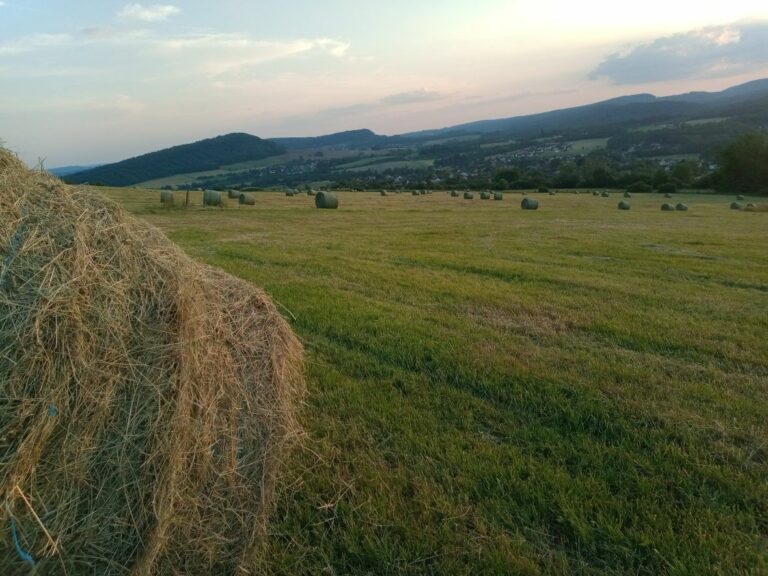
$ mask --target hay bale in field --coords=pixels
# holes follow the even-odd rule
[[[174,195],[172,191],[168,190],[162,190],[160,193],[160,200],[161,204],[168,206],[174,205]]]
[[[488,200],[492,197],[491,196],[490,192],[484,191],[480,193],[480,199],[483,200]]]
[[[600,196],[600,192],[596,191],[593,191],[592,194],[594,196]]]
[[[413,196],[420,196],[420,192],[417,190],[413,190],[412,193]]]
[[[553,190],[549,191],[549,195],[552,196],[556,195],[556,191],[551,191]]]
[[[296,194],[293,190],[289,190],[285,192],[285,195],[288,197],[292,197]]]
[[[664,196],[666,199],[670,199],[672,198],[672,194],[670,193],[665,193]]]
[[[521,208],[525,210],[537,210],[539,206],[538,200],[530,198],[524,198],[521,203]]]
[[[229,199],[239,199],[240,195],[240,191],[236,190],[228,190],[227,194]]]
[[[607,198],[611,196],[610,195],[607,191],[603,191],[601,194],[601,197]]]
[[[745,200],[745,197],[742,195],[738,195],[737,198],[737,200],[741,201]]]
[[[320,191],[316,193],[315,200],[316,207],[322,209],[337,209],[339,204],[338,199],[336,195],[330,192],[324,191]]]
[[[742,205],[738,202],[732,202],[730,205],[730,209],[735,210],[740,210],[742,209]]]
[[[496,192],[494,192],[493,199],[496,201],[502,201],[504,198],[504,196],[502,192],[498,191]]]
[[[454,190],[450,192],[451,197],[459,197],[459,195],[458,191]]]
[[[421,196],[422,195],[426,195],[427,193],[428,192],[424,189],[420,191]]]
[[[385,190],[381,190],[380,193],[381,196],[387,196],[387,192]]]
[[[675,207],[668,203],[665,203],[661,205],[661,210],[664,211],[675,211]]]
[[[267,295],[255,286],[192,260],[156,229],[126,214],[121,207],[91,191],[67,187],[48,175],[29,171],[7,152],[0,150],[0,440],[2,455],[0,523],[0,574],[27,574],[33,561],[35,574],[255,574],[269,510],[287,441],[297,433],[293,409],[301,391],[301,346]]]
[[[238,198],[240,206],[241,205],[255,205],[255,198],[253,195],[247,194],[240,194]]]
[[[472,193],[473,192],[467,191],[463,194],[463,198],[467,200],[473,200],[474,198],[474,194]]]
[[[677,203],[675,207],[675,210],[678,211],[688,211],[688,207],[686,204],[682,203]]]
[[[524,191],[520,194],[523,196],[527,196],[529,194],[525,191]]]
[[[309,189],[306,191],[306,195],[309,196],[315,196],[316,194],[315,190]],[[296,194],[298,194],[298,191],[295,191]]]
[[[204,190],[203,195],[203,206],[222,206],[222,196],[221,192],[212,190]]]
[[[621,210],[630,210],[631,208],[630,204],[628,202],[624,201],[620,201],[618,204],[618,209]]]
[[[632,197],[632,194],[628,191],[623,194],[624,198],[628,198],[628,199]]]

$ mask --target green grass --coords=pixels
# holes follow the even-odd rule
[[[582,155],[586,155],[596,150],[605,149],[607,146],[608,138],[597,138],[595,139],[588,139],[568,142],[569,148],[569,152]]]
[[[676,195],[691,211],[662,213],[660,195],[634,195],[628,213],[616,209],[620,194],[607,198],[571,194],[541,195],[538,212],[521,211],[519,194],[507,193],[503,202],[454,199],[441,192],[426,196],[341,193],[339,211],[315,211],[311,198],[259,193],[256,208],[161,210],[156,192],[104,190],[166,232],[190,254],[268,289],[306,345],[309,394],[300,414],[307,437],[287,465],[263,558],[264,574],[767,574],[768,564],[768,214],[730,211],[730,196]]]
[[[362,164],[356,163],[352,166],[346,165],[339,166],[334,170],[339,171],[357,172],[370,171],[381,172],[392,169],[410,169],[427,168],[434,165],[434,159],[421,159],[419,160],[397,160],[387,161],[375,160],[370,162],[366,162]]]

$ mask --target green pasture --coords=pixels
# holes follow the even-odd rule
[[[306,435],[287,463],[263,555],[263,574],[416,574],[637,575],[768,574],[768,213],[729,210],[730,196],[679,194],[671,202],[686,202],[689,212],[661,212],[662,196],[634,194],[629,212],[616,209],[622,193],[603,198],[588,193],[530,194],[540,200],[539,211],[520,210],[520,193],[505,193],[503,201],[452,198],[442,191],[430,195],[341,193],[339,210],[316,210],[311,197],[257,192],[255,207],[201,208],[199,193],[192,193],[192,208],[162,208],[155,191],[104,189],[105,193],[161,229],[193,256],[267,289],[305,344],[308,394],[300,413]]]

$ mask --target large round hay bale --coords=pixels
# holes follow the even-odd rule
[[[387,192],[385,190],[381,190],[380,193],[381,196],[387,196]]]
[[[212,190],[204,190],[203,195],[203,206],[222,206],[222,196],[221,192]]]
[[[172,191],[168,190],[162,190],[160,193],[160,200],[161,204],[168,206],[174,205],[174,195]]]
[[[467,200],[471,200],[474,199],[474,195],[471,191],[467,191],[463,194],[463,198]]]
[[[550,196],[552,196],[556,195],[556,191],[552,190],[550,190],[549,193]]]
[[[742,195],[738,195],[737,198],[737,200],[741,201],[745,200],[745,197]]]
[[[665,193],[664,196],[666,199],[670,199],[672,198],[672,194],[670,193]]]
[[[458,191],[454,190],[450,192],[451,197],[459,197],[459,195]]]
[[[592,194],[594,196],[599,196],[600,194],[600,192],[598,191],[593,191]]]
[[[607,191],[603,191],[601,194],[601,197],[607,198],[611,196],[610,195]]]
[[[502,192],[498,191],[496,192],[494,192],[493,199],[496,201],[502,201],[504,198],[504,196]]]
[[[753,203],[747,203],[745,209],[750,210],[757,208],[755,207],[757,206]]]
[[[426,195],[427,193],[426,189],[422,189],[420,192],[420,195]]]
[[[675,210],[678,211],[688,211],[688,207],[686,204],[682,203],[677,203],[675,207]]]
[[[247,194],[240,194],[238,198],[239,200],[239,204],[242,205],[255,205],[255,198],[253,195]]]
[[[301,389],[301,346],[267,295],[251,284],[191,260],[156,229],[126,214],[118,205],[88,190],[67,187],[48,175],[29,171],[0,149],[0,431],[2,450],[0,523],[2,534],[1,574],[188,574],[256,574],[267,518],[287,440],[296,434],[294,407]]]
[[[621,210],[630,210],[631,208],[630,204],[628,202],[624,201],[620,201],[618,204],[618,209]]]
[[[317,208],[324,209],[337,209],[339,204],[338,199],[336,195],[330,192],[324,191],[318,191],[315,196],[315,203]]]
[[[480,193],[480,199],[483,200],[488,200],[492,197],[491,196],[490,192],[484,191]]]
[[[668,203],[665,203],[661,205],[661,210],[664,211],[675,211],[675,207]]]
[[[740,210],[742,209],[742,205],[738,202],[732,202],[730,205],[730,209],[735,210]]]
[[[228,190],[227,194],[229,199],[239,199],[240,195],[240,191],[236,190]]]
[[[632,194],[628,191],[623,194],[624,198],[631,198],[632,196]]]
[[[297,193],[292,190],[287,190],[285,193],[286,196],[288,197],[292,197]]]
[[[419,196],[421,195],[419,191],[417,190],[413,190],[412,193],[413,196]]]
[[[521,208],[525,210],[537,210],[539,206],[538,200],[531,198],[524,198],[521,203]]]

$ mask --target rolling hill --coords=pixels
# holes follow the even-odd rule
[[[243,133],[233,133],[188,144],[177,146],[76,173],[67,175],[64,180],[71,183],[91,182],[115,186],[127,186],[150,180],[187,172],[193,172],[216,169],[224,165],[262,159],[284,153],[284,149],[276,143]]]

